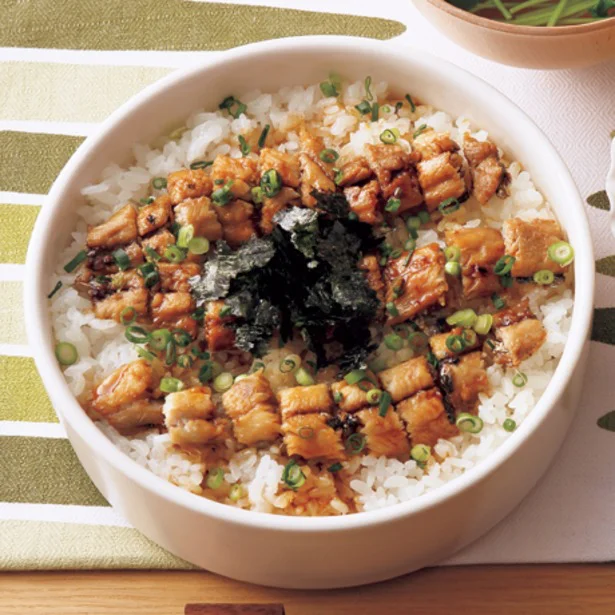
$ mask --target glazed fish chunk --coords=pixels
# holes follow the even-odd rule
[[[269,148],[264,148],[260,150],[259,167],[262,174],[272,169],[278,172],[284,185],[294,188],[300,187],[301,173],[301,167],[299,159],[297,155]]]
[[[144,360],[138,360],[122,366],[117,369],[98,385],[93,394],[91,409],[97,414],[104,418],[114,427],[120,431],[129,431],[135,428],[148,425],[157,425],[163,423],[162,404],[153,398],[154,392],[158,385],[158,378],[154,373],[152,366]]]
[[[465,412],[475,414],[478,410],[479,394],[488,392],[490,388],[488,379],[480,352],[473,352],[459,358],[459,361],[443,363],[440,369],[440,382],[448,400],[457,413]]]
[[[316,162],[306,154],[301,154],[300,159],[302,172],[301,189],[301,196],[303,204],[311,208],[316,207],[316,199],[310,194],[314,191],[321,192],[335,192],[336,186],[334,182]]]
[[[445,256],[435,242],[414,251],[408,261],[408,253],[403,253],[399,258],[389,260],[384,270],[384,277],[386,285],[386,301],[394,304],[397,314],[389,314],[388,323],[393,325],[414,317],[420,312],[437,304],[443,305],[448,287],[445,274]]]
[[[365,408],[356,414],[361,422],[359,433],[365,437],[367,451],[375,456],[400,457],[407,455],[409,448],[409,440],[403,423],[396,411],[390,405],[384,417],[379,416],[379,408]]]
[[[385,286],[379,264],[378,259],[375,255],[366,255],[359,260],[358,267],[363,272],[370,287],[375,293],[381,303],[385,304]]]
[[[208,197],[190,198],[184,200],[174,208],[176,222],[181,226],[193,225],[194,229],[194,237],[204,237],[211,241],[216,241],[222,238],[223,234],[222,226],[218,218],[215,207]]]
[[[139,209],[137,216],[137,226],[139,235],[144,236],[149,234],[157,230],[167,224],[171,217],[172,213],[172,204],[168,195],[164,194],[156,199],[153,203],[144,206]]]
[[[483,205],[487,203],[496,193],[504,181],[507,175],[504,167],[500,161],[497,147],[489,141],[479,141],[466,133],[464,141],[464,153],[469,163],[471,171],[473,183],[473,193],[477,200]]]
[[[363,390],[358,384],[348,384],[344,379],[331,384],[332,393],[338,407],[344,412],[349,413],[354,412],[370,404],[367,399],[367,391]],[[378,387],[375,383],[373,386]]]
[[[133,308],[138,316],[145,316],[148,312],[148,302],[149,296],[147,290],[143,288],[116,292],[99,301],[94,301],[94,313],[97,318],[102,319],[111,319],[120,322],[120,317],[123,311],[128,308]]]
[[[178,204],[187,199],[194,199],[205,196],[209,196],[212,191],[212,180],[207,172],[203,169],[182,169],[169,175],[167,179],[167,192],[173,204]]]
[[[211,399],[211,391],[208,387],[200,386],[168,394],[165,399],[163,409],[165,421],[172,443],[179,445],[202,445],[223,437],[225,430],[225,422],[215,418],[215,406]]]
[[[274,218],[277,213],[289,207],[298,205],[300,201],[300,196],[298,192],[292,188],[284,186],[277,195],[271,198],[264,198],[261,212],[260,225],[261,231],[265,234],[270,234],[275,227]]]
[[[235,247],[249,240],[257,232],[252,221],[253,207],[251,203],[240,199],[237,199],[218,209],[218,218],[221,224],[224,238],[231,247]]]
[[[393,401],[397,402],[412,395],[421,390],[429,388],[434,386],[434,381],[430,367],[425,357],[422,356],[410,359],[394,367],[381,371],[378,375],[381,381],[383,388],[390,394]]]
[[[361,222],[374,225],[382,223],[382,214],[380,210],[380,186],[375,179],[362,186],[350,186],[344,189],[344,194],[352,212],[356,214]]]
[[[231,316],[222,316],[221,313],[225,306],[223,301],[212,301],[207,304],[205,315],[205,335],[208,349],[212,351],[223,350],[233,347],[235,339],[234,330],[227,326],[233,320]]]
[[[460,199],[466,195],[467,187],[462,173],[463,163],[460,155],[456,153],[444,152],[432,158],[417,163],[418,178],[424,197],[425,203],[429,211],[433,211],[444,201],[448,199]]]
[[[460,327],[456,327],[450,331],[432,336],[429,340],[429,344],[433,353],[438,360],[457,357],[459,353],[450,350],[446,344],[447,340],[450,336],[463,336],[464,330]],[[475,343],[469,345],[464,337],[466,344],[462,351],[464,353],[479,347],[481,343],[477,336]]]
[[[170,246],[176,244],[176,238],[168,229],[164,228],[141,240],[144,251],[148,248],[155,251],[159,256],[163,256],[166,249]]]
[[[262,369],[232,384],[231,388],[222,396],[222,403],[226,414],[232,419],[234,435],[238,442],[248,445],[276,440],[280,433],[280,420],[277,408],[277,402],[269,381],[264,377]]]
[[[398,403],[396,409],[400,416],[406,424],[406,428],[411,440],[411,445],[422,444],[433,446],[441,439],[447,439],[459,434],[457,427],[451,423],[445,408],[442,395],[436,388],[421,391],[413,396]]]
[[[307,459],[316,459],[339,460],[344,458],[344,446],[341,439],[341,433],[333,429],[327,422],[331,417],[326,413],[313,412],[308,414],[296,414],[285,419],[282,425],[282,430],[284,437],[284,443],[289,456],[297,455]]]
[[[135,209],[131,204],[127,204],[115,213],[105,222],[97,226],[88,228],[87,237],[87,246],[91,248],[112,248],[133,242],[137,237],[137,213]]]
[[[337,182],[339,186],[344,187],[361,183],[373,177],[373,172],[368,163],[366,158],[362,157],[358,157],[349,161],[342,166],[340,170],[340,175]]]
[[[322,413],[330,413],[333,407],[333,401],[327,385],[323,383],[307,386],[299,386],[280,390],[278,395],[281,413],[283,418],[286,419],[295,415],[321,412]]]
[[[447,231],[445,235],[447,245],[458,248],[460,252],[459,260],[461,268],[463,292],[465,297],[470,298],[488,296],[497,291],[501,288],[500,279],[493,271],[496,263],[505,253],[504,241],[500,232],[495,229],[483,227],[463,228]]]
[[[200,268],[198,264],[185,262],[176,264],[172,263],[158,262],[158,270],[161,289],[165,291],[190,292],[189,278],[199,274]]]
[[[503,222],[503,231],[506,253],[516,258],[511,273],[514,277],[528,277],[541,270],[549,270],[556,274],[565,272],[565,268],[549,258],[547,249],[553,244],[565,239],[560,225],[555,220],[536,219],[528,222],[517,218],[512,218]]]
[[[181,319],[190,315],[195,310],[195,303],[190,293],[186,292],[170,292],[166,293],[157,293],[152,297],[151,304],[151,310],[153,321],[156,325],[171,324],[178,326]]]
[[[458,144],[451,138],[449,133],[443,132],[436,132],[431,129],[418,136],[413,142],[413,146],[420,154],[422,160],[428,160],[446,152],[457,152],[459,148]]]

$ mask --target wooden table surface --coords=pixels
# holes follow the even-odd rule
[[[466,614],[530,615],[607,614],[615,613],[615,564],[593,565],[488,566],[430,569],[388,582],[353,589],[309,592],[262,588],[233,581],[204,572],[125,571],[0,573],[0,615],[183,615],[186,603],[283,603],[287,615],[389,615],[406,614],[449,615]]]

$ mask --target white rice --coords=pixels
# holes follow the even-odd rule
[[[248,105],[250,117],[233,118],[219,112],[199,112],[190,117],[180,138],[158,147],[134,146],[134,166],[124,169],[112,164],[102,173],[102,181],[81,191],[88,203],[77,210],[78,221],[69,247],[62,253],[56,272],[64,287],[50,301],[56,339],[74,343],[80,360],[63,371],[73,394],[81,396],[91,384],[137,357],[134,345],[126,341],[121,324],[95,318],[88,302],[71,287],[75,274],[66,274],[62,268],[84,245],[87,225],[101,223],[128,200],[147,196],[152,178],[166,175],[199,159],[212,159],[220,153],[240,157],[236,136],[268,123],[275,129],[288,131],[287,140],[278,147],[289,152],[299,148],[299,139],[295,130],[298,120],[314,121],[327,128],[321,131],[326,146],[341,152],[340,163],[361,153],[366,143],[378,143],[382,130],[396,127],[402,134],[423,124],[449,133],[460,143],[467,132],[482,141],[488,137],[484,130],[474,131],[465,117],[454,119],[427,106],[418,106],[414,114],[405,106],[400,117],[385,110],[377,122],[360,121],[333,98],[324,98],[317,86],[283,88],[276,94],[252,92],[239,97]],[[513,373],[495,364],[487,369],[493,394],[481,396],[479,415],[485,423],[479,435],[463,434],[448,441],[441,440],[433,449],[442,462],[431,461],[423,470],[415,462],[363,455],[343,463],[352,474],[350,482],[359,509],[370,510],[410,500],[457,477],[488,456],[511,435],[501,427],[508,417],[521,424],[543,393],[561,356],[570,324],[573,299],[569,289],[558,298],[542,304],[540,292],[530,297],[532,306],[547,330],[547,341],[536,354],[519,367],[529,380],[521,390],[512,384]],[[103,422],[98,427],[125,453],[145,468],[183,488],[198,494],[207,468],[173,446],[168,435],[153,430],[128,439]],[[230,485],[239,482],[247,487],[245,495],[236,505],[271,513],[284,506],[279,495],[283,467],[271,456],[280,452],[274,447],[268,451],[247,448],[233,455],[224,478]],[[511,176],[510,196],[504,200],[495,197],[482,209],[488,225],[498,229],[505,219],[515,216],[528,220],[553,217],[549,206],[519,163],[513,161],[508,168]],[[357,105],[365,95],[363,81],[346,86],[342,98],[345,105]],[[462,225],[470,227],[480,224],[475,214],[478,204],[466,203],[467,219],[442,222],[440,227]],[[434,241],[444,245],[434,230],[419,230],[418,247]],[[347,504],[336,498],[330,505],[339,515],[348,512]],[[372,91],[381,99],[387,94],[387,84],[372,84]],[[406,348],[389,359],[395,363],[408,358]],[[400,145],[410,151],[410,143],[400,138]]]

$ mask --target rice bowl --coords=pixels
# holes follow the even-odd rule
[[[554,307],[552,312],[546,309],[546,313],[541,313],[540,315],[545,325],[549,324],[549,336],[553,342],[553,346],[550,339],[547,343],[548,345],[545,349],[546,354],[544,356],[540,355],[534,355],[533,359],[537,361],[535,365],[530,364],[526,367],[523,368],[528,377],[530,388],[524,391],[530,391],[537,398],[546,385],[545,381],[539,377],[541,368],[546,361],[550,361],[555,357],[560,355],[563,345],[563,336],[565,336],[571,303],[570,295],[561,297],[562,303]],[[374,464],[370,465],[370,461],[367,456],[362,460],[367,462],[364,466],[361,461],[360,466],[355,469],[357,473],[354,479],[359,482],[356,484],[359,490],[364,490],[364,487],[358,483],[363,482],[367,484],[371,480],[371,476],[383,476],[383,483],[395,477],[404,478],[403,476],[400,477],[395,464],[391,462],[390,474],[382,474],[381,470]],[[459,452],[462,453],[470,448],[470,453],[466,453],[469,457],[465,460],[470,463],[463,463],[463,454],[459,455],[453,455],[450,461],[456,460],[454,463],[450,464],[448,468],[444,468],[444,478],[449,478],[446,474],[451,474],[450,478],[456,475],[462,473],[459,470],[472,465],[475,459],[483,456],[480,451],[473,450],[469,447],[463,445],[461,439],[457,444],[453,443],[454,446],[458,445],[464,450]],[[489,431],[492,424],[496,426],[499,419],[501,424],[501,417],[497,417],[497,412],[488,403],[484,403],[491,398],[487,398],[481,402],[481,408],[480,413],[485,423],[484,433],[481,437],[481,441],[484,436],[490,436]],[[382,487],[385,491],[384,495],[386,500],[391,495],[392,500],[387,503],[392,503],[412,498],[413,494],[401,494],[408,485],[403,485],[398,481],[394,480],[388,483],[389,486],[385,488],[383,485],[376,485]],[[514,397],[517,392],[510,388],[510,382],[507,383],[501,376],[498,378],[497,370],[492,370],[496,373],[490,375],[490,377],[497,386],[501,385],[502,388],[500,392],[504,395],[508,395],[507,400],[510,401]],[[362,506],[369,510],[378,507],[382,505],[382,501],[381,496],[384,494],[378,493],[377,488],[371,495],[367,493],[359,494],[361,497],[366,496]],[[140,458],[143,462],[143,458],[147,456],[146,449],[134,439],[132,439],[130,444],[121,440],[121,446],[127,446],[134,447],[134,450],[131,449],[131,454]],[[519,413],[517,417],[520,423],[523,419],[524,412],[530,407],[533,402],[534,398],[530,401],[526,400],[524,405],[523,396],[514,404],[516,407],[515,412]],[[435,473],[442,472],[442,468],[436,471],[434,465],[434,475],[431,476],[432,481],[427,481],[423,486],[424,490],[438,486],[439,482],[445,482]],[[527,183],[529,179],[525,173],[525,176],[519,168],[519,173],[517,177],[521,179],[523,189],[532,190],[531,186]],[[508,433],[502,431],[501,427],[498,427],[500,433],[502,432],[504,444],[507,439],[514,440],[518,435],[509,436]],[[429,502],[434,502],[425,494],[425,505],[429,505]],[[369,523],[370,516],[372,513],[365,513],[365,522]],[[536,378],[535,382],[532,382],[533,368],[536,368]],[[435,444],[440,447],[441,452],[443,456],[445,452],[444,445]],[[485,447],[485,450],[481,452],[486,455],[491,449],[491,447]],[[415,475],[410,477],[417,482],[422,482],[420,481],[416,481],[416,477],[421,479],[424,477]],[[422,100],[425,96],[418,90],[417,94]],[[408,466],[405,470],[407,479],[410,475],[407,472],[411,469]],[[150,447],[149,451],[154,449],[154,444],[145,444]],[[475,127],[483,125],[479,123],[472,126],[473,130],[476,131]],[[425,114],[426,117],[435,114],[431,111]],[[462,487],[463,482],[461,477],[458,484]],[[461,438],[462,439],[471,437],[464,434]],[[270,506],[272,502],[265,502],[265,506]],[[190,472],[198,470],[195,468],[191,468]],[[530,166],[534,169],[533,163],[530,161]],[[376,71],[370,70],[371,73],[375,75]],[[493,125],[487,122],[487,126],[491,127]],[[242,573],[243,578],[246,578],[246,574]],[[227,92],[220,92],[221,96]],[[431,473],[425,475],[427,479]],[[164,442],[159,442],[160,445],[164,445]],[[557,341],[558,334],[561,338]],[[87,350],[82,354],[87,355]],[[134,357],[126,357],[127,360]],[[374,466],[373,470],[369,470],[372,466]],[[429,482],[433,483],[432,485],[428,485]],[[88,196],[92,198],[92,193]],[[490,426],[489,421],[493,421]],[[259,525],[263,521],[258,521]],[[355,463],[359,459],[358,458],[354,461]],[[358,515],[358,517],[362,517],[363,515]],[[186,160],[181,163],[185,164]],[[539,185],[543,186],[544,182]],[[238,92],[242,90],[234,90]],[[88,183],[92,183],[91,179]],[[562,214],[558,209],[558,213]],[[566,221],[564,218],[564,222],[566,225]],[[508,393],[506,388],[508,385]],[[489,415],[491,410],[491,418]],[[146,435],[144,439],[148,439]],[[509,446],[506,450],[510,450]],[[453,484],[457,482],[453,480]],[[389,493],[385,492],[389,489]],[[58,294],[58,299],[61,297]],[[142,452],[137,452],[137,449]],[[351,527],[351,524],[346,527]],[[579,266],[577,262],[577,267]],[[447,108],[443,105],[444,108]]]

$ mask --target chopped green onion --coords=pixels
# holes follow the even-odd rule
[[[468,433],[475,434],[479,433],[483,428],[484,424],[481,418],[468,413],[460,413],[456,420],[456,425],[460,431]]]
[[[289,373],[295,371],[301,364],[301,357],[296,354],[292,354],[285,357],[280,363],[279,368],[280,372],[285,373]]]
[[[379,404],[379,416],[382,417],[386,416],[387,411],[391,404],[392,400],[391,396],[386,390],[382,394]]]
[[[335,173],[334,181],[336,185],[339,185],[342,180],[344,176],[344,174],[341,169],[335,168],[333,170]]]
[[[222,393],[230,389],[233,384],[234,380],[233,375],[229,372],[223,372],[214,378],[213,387],[216,392]]]
[[[298,435],[301,439],[308,440],[313,438],[315,433],[313,428],[309,426],[304,425],[299,428],[297,432]]]
[[[161,257],[156,250],[149,246],[146,246],[144,249],[145,254],[147,259],[151,261],[156,261],[160,260]]]
[[[473,309],[467,308],[456,312],[446,318],[446,322],[451,326],[459,325],[465,328],[471,328],[475,323],[477,319],[477,315]]]
[[[224,305],[220,310],[219,315],[222,318],[224,318],[232,315],[232,307],[228,305]]]
[[[320,152],[319,157],[322,161],[329,164],[334,162],[338,160],[339,154],[335,150],[331,149],[325,149]]]
[[[181,328],[177,328],[172,331],[172,337],[174,341],[179,347],[183,348],[189,345],[192,341],[192,337],[189,332]]]
[[[263,129],[259,137],[258,142],[258,147],[262,149],[265,145],[267,137],[271,127],[270,124],[266,124]]]
[[[265,197],[271,198],[277,195],[280,191],[282,187],[282,180],[280,174],[274,169],[269,169],[261,176],[260,186]]]
[[[265,368],[265,364],[261,361],[255,361],[251,367],[250,372],[251,373],[253,373]]]
[[[384,343],[387,348],[391,350],[396,351],[400,350],[403,346],[403,340],[398,334],[393,333],[384,336]]]
[[[506,307],[506,303],[497,293],[493,293],[491,297],[492,302],[494,306],[497,310],[500,310]]]
[[[211,362],[207,362],[202,365],[199,371],[198,378],[201,383],[205,384],[211,380],[213,376],[213,366]]]
[[[397,248],[398,249],[394,249],[390,254],[390,258],[392,259],[396,259],[400,257],[402,253],[402,250]]]
[[[458,277],[461,273],[461,267],[459,263],[455,261],[449,261],[445,263],[445,272],[450,275],[454,277]]]
[[[478,341],[477,334],[473,329],[464,329],[462,334],[462,338],[466,346],[467,347],[471,347],[475,345]]]
[[[378,405],[382,397],[383,393],[380,389],[374,388],[367,391],[366,397],[367,401],[370,405]]]
[[[184,249],[187,248],[189,243],[194,236],[194,226],[191,224],[190,224],[180,227],[177,236],[177,246]]]
[[[574,250],[570,244],[561,240],[549,246],[547,253],[549,258],[553,261],[562,266],[568,266],[574,259]]]
[[[332,395],[334,402],[339,404],[343,399],[343,397],[342,393],[338,391],[334,391],[332,394]]]
[[[358,215],[354,212],[350,212],[348,215],[348,219],[352,221],[354,221],[358,220]]]
[[[371,102],[374,98],[374,97],[371,91],[371,86],[372,80],[371,76],[367,76],[364,82],[365,89],[366,93],[366,99]]]
[[[403,106],[403,102],[399,101],[395,104],[395,113],[398,113],[399,111]]]
[[[229,498],[232,502],[236,502],[242,499],[245,495],[245,491],[243,485],[237,483],[231,486],[229,493]]]
[[[508,418],[504,420],[503,425],[504,430],[508,432],[514,432],[517,426],[516,421],[510,418]]]
[[[128,306],[121,311],[120,316],[120,321],[122,325],[128,325],[135,321],[137,317],[137,312],[134,307]]]
[[[393,290],[393,295],[397,298],[398,298],[403,294],[405,286],[405,283],[404,279],[399,279],[395,284],[395,285],[392,290]],[[398,251],[394,251],[391,255],[394,259],[393,255]],[[401,251],[400,254],[398,255],[401,255]]]
[[[60,289],[63,285],[62,281],[58,281],[52,290],[47,296],[48,299],[51,299]]]
[[[503,288],[509,288],[513,285],[514,281],[514,280],[511,275],[504,275],[499,277],[500,281],[500,282]]]
[[[250,146],[242,135],[238,135],[238,139],[240,146],[240,150],[242,154],[243,158],[249,155],[251,151],[251,146]]]
[[[372,106],[371,116],[371,120],[374,122],[378,121],[379,115],[379,106],[377,102],[374,102]]]
[[[534,282],[540,285],[548,285],[553,283],[555,277],[553,272],[549,270],[540,270],[533,275]]]
[[[201,160],[200,161],[196,161],[190,164],[190,169],[194,170],[206,168],[207,167],[213,165],[213,161],[209,161]]]
[[[415,240],[418,239],[418,232],[416,229],[412,228],[410,229],[408,229],[409,234],[411,238]]]
[[[232,200],[233,196],[231,189],[233,184],[233,180],[229,180],[226,184],[212,192],[211,197],[212,202],[216,205],[221,207],[226,205]]]
[[[139,199],[139,202],[144,205],[148,205],[154,202],[155,200],[156,199],[152,196],[148,197]]]
[[[301,487],[306,482],[306,477],[295,459],[291,459],[284,468],[281,480],[287,487],[295,491]]]
[[[447,347],[451,352],[458,353],[462,352],[466,346],[464,339],[459,335],[451,335],[446,338],[446,343],[445,341]]]
[[[196,255],[200,255],[204,254],[208,252],[210,247],[210,243],[208,239],[204,237],[193,237],[188,243],[188,248],[189,252]]]
[[[343,469],[343,465],[339,462],[337,462],[328,467],[328,471],[332,473],[335,473]]]
[[[204,319],[205,313],[205,308],[206,307],[203,306],[199,307],[192,313],[191,317],[196,321],[199,323],[202,323]]]
[[[504,276],[510,273],[516,260],[514,256],[506,254],[496,262],[494,269],[494,273],[499,276]]]
[[[336,88],[332,83],[328,82],[321,82],[320,85],[320,89],[322,93],[325,97],[334,97],[338,96],[338,92]]]
[[[185,259],[186,255],[182,249],[175,245],[171,245],[166,248],[164,252],[164,256],[169,262],[174,263],[180,263]]]
[[[385,211],[393,213],[398,211],[400,209],[401,203],[400,199],[393,197],[389,199],[388,200],[385,206]]]
[[[459,247],[455,246],[449,246],[445,248],[444,253],[447,261],[458,262],[461,255],[461,251]]]
[[[139,326],[131,325],[126,328],[125,332],[125,336],[127,340],[133,343],[138,344],[142,344],[148,342],[150,339],[150,334],[146,330]]]
[[[431,456],[431,447],[427,445],[423,444],[418,444],[413,446],[410,452],[410,457],[418,463],[423,464],[427,462]]]
[[[512,380],[513,385],[519,388],[520,388],[524,387],[526,383],[527,385],[528,379],[525,373],[518,371],[515,375]]]
[[[308,371],[303,367],[299,367],[295,373],[295,378],[297,382],[300,386],[309,386],[314,384],[314,379]]]
[[[353,385],[358,383],[363,380],[367,379],[367,375],[364,369],[354,369],[344,376],[344,379],[348,385]]]
[[[145,287],[150,288],[157,284],[159,280],[159,276],[158,272],[154,263],[150,262],[146,262],[145,264],[141,265],[138,269],[141,275],[144,279]]]
[[[427,224],[431,221],[431,217],[429,213],[429,212],[422,210],[418,212],[418,216],[421,223],[423,224]]]
[[[416,111],[416,106],[410,94],[406,94],[405,98],[408,102],[413,113]]]
[[[224,479],[224,471],[220,468],[213,468],[208,471],[206,482],[206,486],[210,489],[215,490],[221,487],[223,483]]]
[[[152,185],[154,189],[160,190],[166,188],[167,186],[167,182],[166,178],[162,177],[155,177],[152,181]]]
[[[412,238],[409,238],[404,244],[404,250],[408,251],[410,257],[412,253],[413,253],[416,247],[416,240]]]
[[[399,315],[399,312],[394,302],[387,302],[386,305],[386,309],[390,316],[395,317]]]
[[[345,448],[350,455],[357,455],[364,449],[365,445],[365,436],[358,433],[354,433],[347,438],[345,442]]]
[[[136,350],[138,356],[150,362],[155,360],[156,356],[151,352],[142,347],[138,346],[137,345]]]
[[[490,314],[483,314],[478,316],[476,321],[473,326],[475,332],[480,335],[487,335],[491,329],[493,322],[493,316]]]
[[[164,350],[169,342],[172,338],[171,330],[167,329],[157,329],[150,333],[149,340],[149,346],[155,350],[160,351]]]
[[[430,365],[435,369],[439,369],[440,363],[436,356],[435,355],[431,350],[429,350],[426,355],[426,359],[429,365]]]
[[[177,365],[182,368],[187,369],[191,368],[193,364],[193,360],[191,356],[187,354],[182,354],[184,355],[180,355],[177,359]]]
[[[55,355],[59,363],[64,366],[69,366],[74,364],[78,359],[78,353],[76,347],[72,343],[66,342],[59,342],[55,347]]]
[[[172,338],[167,344],[165,350],[165,365],[171,366],[175,363],[177,354],[176,351],[176,346]]]
[[[458,210],[461,206],[460,202],[455,198],[447,198],[439,204],[438,209],[442,215],[448,215]]]
[[[421,225],[420,218],[417,216],[409,216],[406,221],[406,225],[409,231],[410,230],[417,230],[419,229]]]
[[[130,258],[124,249],[119,248],[112,253],[112,256],[119,269],[123,271],[130,267]]]
[[[383,143],[388,144],[396,144],[398,137],[392,129],[385,129],[380,135],[380,139]]]
[[[64,270],[68,273],[72,273],[87,257],[86,250],[82,250],[76,254],[74,258],[72,259],[64,266]]]
[[[228,96],[220,103],[219,108],[222,110],[227,110],[233,118],[237,119],[247,110],[247,106],[233,96]]]
[[[428,348],[428,338],[426,334],[422,332],[418,331],[409,333],[408,338],[408,343],[411,349],[415,352],[421,352]]]
[[[387,114],[391,112],[391,107],[388,105],[383,105],[381,108],[382,112]]]
[[[235,383],[240,382],[240,381],[249,377],[249,374],[245,373],[241,374],[239,374],[239,375],[235,377]]]
[[[183,382],[177,378],[171,377],[163,377],[160,382],[160,390],[165,393],[172,393],[180,391],[184,388]]]
[[[413,138],[415,139],[421,135],[429,127],[425,124],[421,124],[418,128],[413,134]]]
[[[355,106],[355,108],[360,114],[365,115],[369,114],[371,111],[371,105],[368,101],[364,100],[362,102]]]
[[[259,186],[251,188],[251,193],[252,199],[255,204],[261,204],[263,201],[263,192],[262,187]]]

